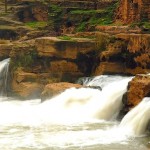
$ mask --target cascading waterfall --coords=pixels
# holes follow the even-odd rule
[[[5,101],[0,101],[0,149],[6,150],[8,149],[19,150],[24,149],[28,150],[52,149],[62,150],[63,149],[68,150],[85,149],[89,150],[98,149],[110,150],[114,149],[131,150],[141,150],[147,150],[145,146],[139,140],[127,137],[129,136],[131,131],[136,134],[140,134],[144,132],[148,123],[149,117],[148,115],[150,102],[144,100],[141,105],[139,109],[135,108],[125,116],[120,125],[114,120],[122,107],[122,95],[126,92],[128,83],[133,78],[131,77],[112,76],[105,75],[92,78],[83,78],[82,81],[83,85],[90,86],[98,86],[102,87],[102,91],[97,89],[87,88],[82,88],[78,89],[74,88],[68,89],[59,95],[42,103],[41,104],[40,99],[35,100],[23,101],[13,99],[10,101],[6,99]],[[1,68],[6,68],[1,70],[0,73],[7,76],[8,70],[9,59],[0,62],[3,64]],[[137,123],[144,115],[148,116],[138,126]],[[7,78],[3,77],[3,84],[7,85]],[[143,114],[141,110],[145,110]],[[133,118],[134,115],[138,119]]]
[[[8,81],[8,77],[9,63],[10,59],[8,59],[10,58],[6,59],[0,62],[0,96],[7,96],[7,91]]]
[[[128,83],[131,79],[131,77],[128,78],[123,78],[123,79],[119,81],[113,82],[105,86],[102,91],[88,88],[84,88],[78,89],[72,88],[67,90],[61,94],[47,102],[43,103],[44,107],[45,110],[47,106],[50,111],[54,110],[54,112],[48,114],[54,114],[56,111],[58,115],[58,120],[61,113],[61,118],[65,118],[67,117],[69,121],[73,118],[73,120],[80,119],[82,120],[86,118],[92,118],[108,120],[112,119],[117,116],[117,115],[122,107],[122,95],[126,92]],[[57,115],[55,115],[55,118],[57,118]]]
[[[120,124],[120,127],[124,130],[126,130],[128,134],[135,135],[141,135],[145,133],[149,123],[150,119],[150,97],[147,97],[143,99],[141,103],[140,103],[125,116],[122,120]]]

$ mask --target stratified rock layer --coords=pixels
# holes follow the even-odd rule
[[[121,0],[120,3],[120,7],[119,5],[116,17],[116,20],[121,20],[124,24],[125,22],[125,24],[134,22],[139,21],[146,20],[150,20],[150,1],[148,0]]]
[[[113,41],[110,41],[106,49],[106,51],[101,52],[99,56],[99,62],[100,62],[95,72],[96,75],[108,73],[111,74],[115,73],[122,74],[130,74],[134,75],[142,73],[148,73],[150,70],[150,34],[135,34],[119,33],[121,34],[116,34],[112,40]]]

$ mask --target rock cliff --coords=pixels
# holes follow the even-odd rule
[[[130,74],[135,75],[141,73],[148,73],[150,70],[150,54],[149,56],[150,48],[150,34],[131,34],[123,33],[121,34],[117,34],[115,35],[113,40],[109,43],[106,49],[106,51],[101,52],[99,56],[99,64],[95,72],[96,75],[101,74],[109,73],[110,74],[114,73],[123,74]]]
[[[141,20],[146,20],[150,21],[150,1],[148,0],[120,0],[120,7],[118,7],[116,18],[116,22],[117,20],[121,20],[124,23],[126,24],[134,22],[143,21]]]

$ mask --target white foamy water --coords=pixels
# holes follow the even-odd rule
[[[39,104],[38,105],[33,103],[33,104],[27,102],[29,101],[23,102],[15,101],[11,104],[8,100],[7,102],[4,101],[0,103],[0,118],[5,118],[0,120],[0,124],[7,123],[7,124],[12,123],[17,123],[32,124],[57,123],[65,123],[84,122],[89,120],[96,119],[109,120],[114,119],[119,112],[122,107],[122,96],[123,94],[126,90],[127,84],[130,79],[131,78],[128,79],[124,79],[121,81],[115,82],[103,88],[103,90],[101,91],[95,89],[87,88],[82,88],[78,89],[74,88],[69,89],[57,96],[43,103]],[[5,114],[5,117],[2,116]],[[9,114],[8,112],[9,109]]]
[[[8,82],[7,84],[8,80],[8,75],[9,63],[10,59],[8,59],[10,58],[6,59],[0,62],[0,96],[6,96],[7,94],[7,86]]]
[[[121,122],[120,127],[124,130],[129,134],[134,135],[138,135],[136,136],[140,135],[145,134],[147,128],[150,121],[150,98],[144,98],[141,103],[134,108],[125,116]]]
[[[146,150],[147,138],[143,141],[139,139],[131,138],[127,132],[118,126],[119,123],[114,120],[122,107],[122,101],[121,103],[122,96],[126,90],[128,82],[132,79],[127,77],[109,76],[103,76],[101,77],[96,77],[85,84],[90,85],[97,85],[102,87],[102,91],[96,90],[97,89],[85,88],[77,89],[73,88],[69,89],[57,96],[45,102],[41,103],[40,99],[35,100],[31,100],[25,101],[15,100],[11,98],[4,97],[0,97],[0,150],[81,150],[121,150],[119,149],[126,150]],[[3,78],[4,76],[6,80],[8,71],[7,69],[8,61],[2,61],[0,64],[0,74],[4,73]]]

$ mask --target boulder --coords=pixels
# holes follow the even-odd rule
[[[41,93],[43,89],[43,85],[39,84],[40,83],[26,82],[22,82],[18,84],[13,84],[13,91],[14,95],[22,99],[29,99],[38,98],[40,97],[40,93]]]
[[[150,95],[150,74],[138,74],[140,75],[136,75],[129,83],[129,85],[127,93],[127,105],[131,108],[135,106],[139,103],[141,102],[144,97],[149,97]]]
[[[21,70],[17,69],[19,70],[15,71],[11,82],[11,91],[13,91],[9,94],[14,95],[22,99],[25,99],[36,98],[40,97],[40,93],[41,93],[44,87],[43,84],[42,84],[38,82],[38,78],[37,74],[25,72],[20,69]]]
[[[74,87],[77,88],[81,88],[82,86],[83,85],[76,84],[65,82],[61,82],[59,83],[55,83],[49,84],[45,86],[44,90],[41,95],[41,100],[42,102],[46,100],[47,99],[49,99],[59,94],[67,89]]]

